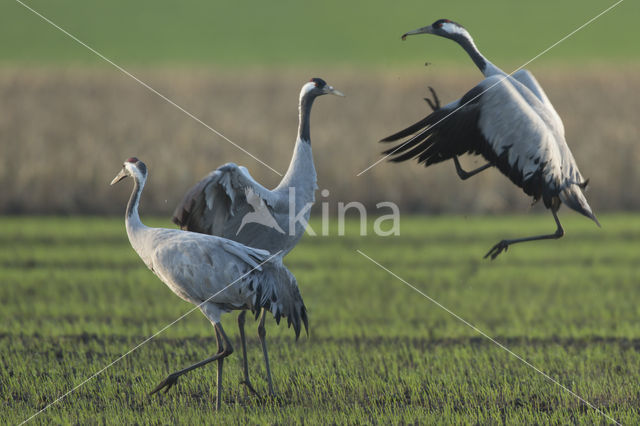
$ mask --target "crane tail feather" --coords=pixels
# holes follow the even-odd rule
[[[598,227],[601,227],[601,225],[593,212],[581,190],[579,185],[575,184],[576,185],[570,185],[559,193],[559,197],[563,203],[567,205],[568,207],[589,218],[595,222]]]

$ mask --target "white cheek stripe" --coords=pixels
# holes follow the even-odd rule
[[[316,87],[315,84],[315,82],[307,82],[302,88],[300,94],[300,99],[302,99],[305,95]]]
[[[463,28],[459,26],[452,23],[443,23],[441,28],[445,31],[449,33],[456,34],[468,35],[468,32]]]

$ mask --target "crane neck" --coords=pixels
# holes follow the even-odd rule
[[[140,197],[145,184],[145,180],[139,181],[137,177],[134,177],[134,187],[128,202],[125,217],[126,226],[130,239],[133,231],[144,227],[140,219],[138,209]]]
[[[312,106],[317,95],[308,92],[300,94],[299,109],[299,125],[297,137],[289,167],[286,173],[275,190],[286,191],[287,197],[291,187],[296,188],[296,197],[300,203],[314,202],[314,194],[317,184],[317,178],[310,141],[310,115]]]
[[[317,95],[312,94],[308,92],[301,95],[299,105],[299,116],[298,139],[304,141],[309,144],[311,143],[310,138],[310,119],[311,109],[314,101]]]
[[[498,74],[502,75],[505,74],[504,72],[493,64],[483,55],[481,53],[470,36],[466,36],[461,34],[453,38],[468,54],[473,61],[483,74],[486,77]]]
[[[305,198],[305,202],[309,201],[313,199],[313,194],[317,186],[317,176],[314,163],[312,149],[310,143],[298,137],[295,144],[292,157],[288,168],[280,183],[275,190],[282,190],[289,191],[289,188],[294,187],[298,189],[296,195]]]
[[[313,201],[313,195],[317,185],[317,178],[311,146],[310,135],[310,115],[313,102],[317,95],[306,92],[301,94],[299,106],[299,125],[297,137],[289,167],[285,175],[276,189],[289,191],[289,188],[293,187],[297,188],[297,197],[303,196],[305,202]]]

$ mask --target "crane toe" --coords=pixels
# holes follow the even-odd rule
[[[165,388],[164,393],[167,393],[171,387],[173,387],[177,382],[180,375],[176,373],[172,373],[166,378],[155,388],[148,395],[152,395]]]
[[[509,241],[505,240],[502,240],[491,248],[484,257],[485,259],[490,256],[493,261],[498,255],[504,251],[505,253],[508,249],[509,245]]]

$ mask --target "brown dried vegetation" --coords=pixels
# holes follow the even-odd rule
[[[0,71],[0,213],[121,213],[129,187],[110,188],[108,184],[125,158],[135,155],[147,162],[152,174],[141,206],[145,213],[169,215],[185,190],[213,168],[230,161],[249,167],[254,177],[268,186],[276,186],[279,176],[133,80],[115,71],[104,69],[66,70],[7,69]],[[379,159],[383,147],[377,140],[423,117],[430,110],[422,98],[431,84],[438,92],[444,104],[456,99],[480,80],[480,73],[430,68],[421,73],[409,74],[398,71],[332,70],[319,75],[346,94],[346,98],[323,97],[315,103],[312,120],[312,141],[321,189],[330,189],[329,199],[319,197],[319,201],[360,201],[372,207],[384,200],[395,201],[406,212],[526,212],[530,199],[494,169],[462,183],[457,177],[452,164],[447,163],[426,169],[416,164],[379,164],[359,177],[355,175]],[[592,180],[588,197],[595,212],[640,208],[639,136],[640,76],[637,68],[617,69],[563,69],[536,70],[536,75],[563,118],[569,144],[584,175]],[[304,81],[314,75],[300,71],[261,71],[234,73],[211,70],[138,70],[135,75],[281,173],[285,173],[296,136],[298,91]],[[482,164],[480,159],[464,158],[463,165]]]

